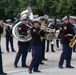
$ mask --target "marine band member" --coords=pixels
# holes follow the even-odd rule
[[[2,56],[1,49],[1,45],[0,48],[0,75],[7,75],[7,73],[4,73],[3,69]],[[0,39],[1,37],[2,32],[3,34],[3,29],[2,20],[0,20]],[[1,44],[1,39],[0,41],[0,46]]]
[[[71,20],[70,18],[68,23],[64,23],[63,25],[62,32],[61,41],[62,39],[63,50],[61,54],[61,56],[59,62],[59,66],[58,64],[59,68],[63,68],[64,59],[66,59],[66,68],[73,68],[75,67],[71,66],[71,61],[72,53],[72,49],[69,45],[70,42],[73,37],[74,33],[73,26]]]
[[[34,21],[33,26],[32,30],[31,28],[32,41],[31,39],[32,52],[33,57],[32,58],[29,68],[29,73],[32,73],[32,69],[34,72],[42,72],[40,71],[39,71],[38,67],[39,69],[39,65],[42,59],[42,41],[41,43],[42,39],[41,41],[41,36],[43,36],[44,32],[44,30],[40,30],[39,23],[38,21]]]
[[[14,63],[14,67],[17,68],[18,68],[18,65],[17,65],[21,56],[22,56],[21,61],[21,66],[27,68],[29,67],[26,65],[26,60],[28,52],[28,48],[30,44],[30,41],[24,42],[18,40],[18,51],[16,55],[16,57]],[[25,15],[21,17],[21,23],[18,27],[18,29],[19,35],[23,35],[24,36],[30,34],[30,31],[28,27],[26,26],[27,22],[26,16]]]
[[[11,19],[7,19],[9,20],[5,20],[7,21],[5,22],[11,26],[7,26],[5,30],[6,30],[6,49],[8,53],[9,51],[9,44],[10,42],[12,52],[17,52],[14,50],[13,41],[13,37],[12,32]]]

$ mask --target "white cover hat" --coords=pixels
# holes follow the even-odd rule
[[[11,22],[11,19],[7,19],[6,22]]]
[[[68,19],[68,17],[66,16],[62,18],[62,21],[65,21],[63,20]]]
[[[58,22],[62,21],[60,19],[56,19],[57,23]]]
[[[68,17],[76,20],[76,16],[70,16]]]
[[[21,16],[20,19],[21,20],[23,20],[27,18],[27,14],[25,14]]]

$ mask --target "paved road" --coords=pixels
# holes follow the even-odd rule
[[[52,53],[50,49],[49,53],[48,51],[45,56],[48,60],[49,61],[42,61],[46,64],[42,65],[40,65],[39,68],[41,71],[41,73],[34,73],[33,71],[32,75],[65,75],[63,74],[68,75],[76,75],[76,57],[76,53],[73,53],[72,58],[72,64],[75,68],[73,69],[71,69],[65,68],[65,62],[64,65],[64,69],[59,69],[58,67],[58,63],[61,52],[62,51],[57,51],[55,48],[56,52],[54,53]],[[14,41],[14,47],[16,51],[15,53],[13,52],[11,52],[11,47],[10,49],[10,53],[8,53],[6,52],[5,43],[5,38],[2,38],[1,44],[2,50],[4,53],[2,54],[3,58],[3,65],[4,71],[8,73],[8,75],[29,75],[28,70],[27,68],[22,68],[21,65],[21,59],[18,64],[19,68],[14,68],[13,65],[16,54],[18,50],[17,44],[17,40],[15,38]],[[27,61],[27,65],[29,65],[32,57],[31,56],[31,52],[28,53]]]

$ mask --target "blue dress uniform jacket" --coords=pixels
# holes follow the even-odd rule
[[[41,46],[41,41],[40,37],[44,35],[44,31],[42,30],[39,35],[40,28],[39,27],[37,28],[33,27],[31,30],[32,40],[31,41],[31,45],[34,46]]]
[[[6,37],[11,37],[12,31],[12,29],[8,26],[7,25],[6,32]]]
[[[17,31],[19,32],[19,35],[25,35],[23,36],[27,35],[27,31],[29,28],[25,25],[21,25],[23,24],[19,25],[19,27],[17,27],[22,29]],[[22,45],[27,46],[31,43],[28,41],[29,42],[24,42],[18,41],[18,45]]]
[[[62,36],[62,44],[66,44],[69,45],[71,39],[73,38],[74,34],[73,25],[70,23],[65,24],[63,25]],[[70,37],[70,35],[71,35],[71,36]]]

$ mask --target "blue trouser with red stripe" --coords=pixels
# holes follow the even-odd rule
[[[14,64],[17,64],[22,54],[22,66],[25,66],[26,64],[26,60],[28,52],[28,46],[19,46],[19,50],[16,56]]]
[[[70,66],[72,53],[72,48],[69,47],[69,45],[63,45],[63,51],[60,58],[59,65],[63,65],[64,61],[65,58],[66,60],[66,66]]]
[[[45,39],[43,39],[42,44],[42,60],[45,59]]]
[[[11,46],[12,51],[14,51],[13,44],[13,37],[6,37],[6,50],[9,51],[9,41]]]
[[[1,48],[0,49],[0,74],[4,73],[3,72],[2,60]]]
[[[41,54],[42,50],[42,46],[33,46],[32,51],[33,55],[32,53],[33,56],[29,67],[30,70],[35,69],[33,70],[38,70],[39,65],[42,57]]]

